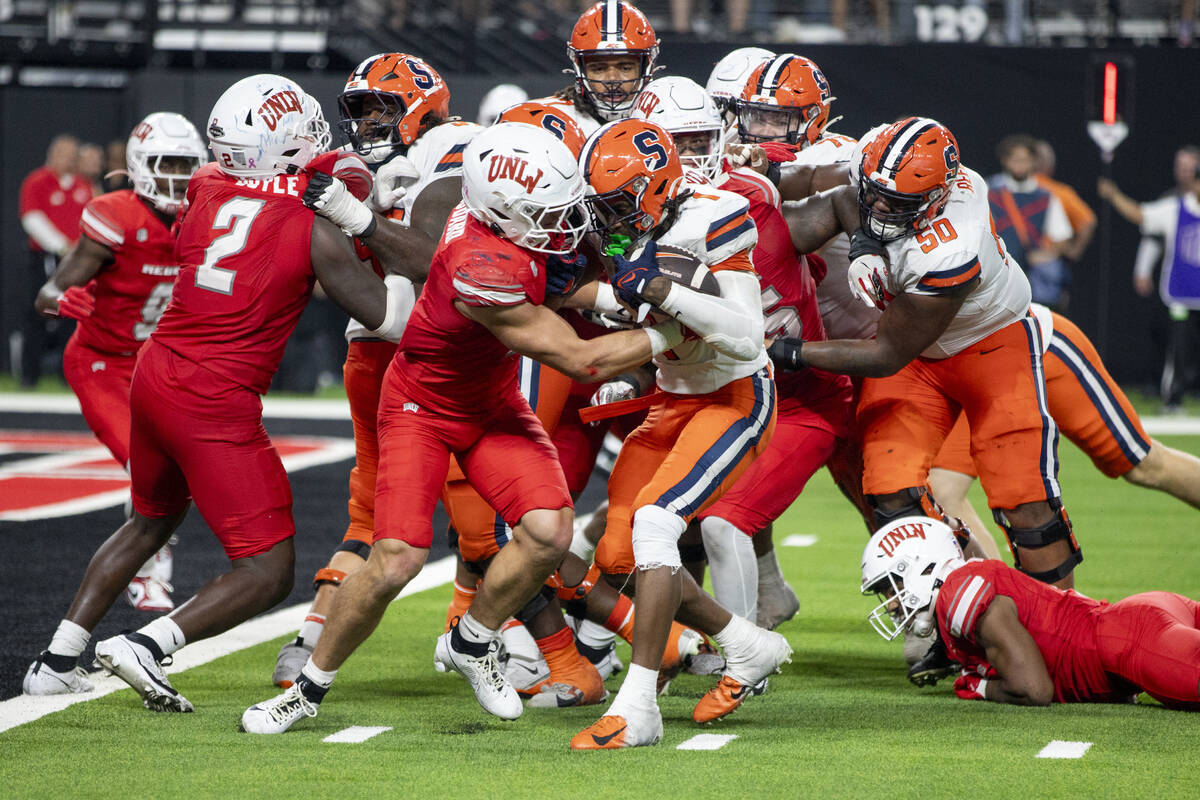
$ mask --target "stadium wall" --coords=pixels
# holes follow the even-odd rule
[[[822,66],[837,96],[833,111],[844,116],[834,129],[856,136],[875,123],[910,114],[934,116],[949,126],[959,140],[964,162],[987,176],[999,170],[993,149],[1003,135],[1023,131],[1051,141],[1058,153],[1058,178],[1073,186],[1099,212],[1095,183],[1101,167],[1097,149],[1085,133],[1086,83],[1092,50],[1001,48],[942,45],[883,47],[829,45],[804,47],[804,53]],[[196,121],[199,128],[220,91],[245,73],[217,70],[189,71],[148,70],[132,73],[124,89],[0,86],[0,124],[4,145],[0,154],[0,236],[6,263],[0,273],[4,340],[16,325],[17,315],[37,290],[23,274],[24,240],[17,217],[17,194],[22,177],[43,161],[46,144],[54,134],[66,131],[100,143],[125,136],[137,119],[153,110],[176,110]],[[1175,148],[1200,139],[1195,126],[1195,87],[1200,84],[1200,61],[1193,50],[1141,48],[1125,51],[1136,60],[1136,113],[1129,139],[1117,151],[1113,176],[1127,193],[1138,199],[1154,199],[1172,184],[1171,164]],[[1116,220],[1113,230],[1108,291],[1102,298],[1098,270],[1099,234],[1074,275],[1070,315],[1096,342],[1120,382],[1154,383],[1162,353],[1154,338],[1164,314],[1158,298],[1137,298],[1131,290],[1131,269],[1138,236],[1132,225]],[[518,83],[536,98],[566,84],[566,75],[444,75],[453,91],[452,111],[471,120],[486,89],[502,81]],[[715,58],[737,44],[672,45],[666,42],[659,57],[665,74],[684,74],[704,82]],[[332,124],[337,119],[336,98],[345,76],[340,73],[294,73],[290,75],[321,100]],[[1108,307],[1106,332],[1099,330],[1104,303]],[[437,67],[436,54],[425,56]]]

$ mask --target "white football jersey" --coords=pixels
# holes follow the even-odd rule
[[[915,235],[887,243],[889,291],[894,295],[905,293],[935,296],[968,282],[978,276],[979,280],[946,330],[921,356],[940,360],[953,355],[1028,314],[1031,300],[1030,284],[1020,267],[1008,255],[1002,240],[994,234],[991,223],[987,184],[979,174],[961,166],[957,178],[951,186],[950,198],[941,214]]]
[[[467,144],[484,128],[474,123],[459,121],[450,121],[437,126],[422,134],[409,148],[405,156],[414,166],[419,174],[416,178],[402,179],[401,183],[407,190],[390,216],[395,221],[407,227],[410,223],[413,207],[422,190],[441,178],[462,176],[462,156]],[[348,341],[358,338],[375,338],[373,334],[351,317],[345,335]],[[372,171],[381,165],[371,164]]]
[[[757,242],[757,231],[749,212],[749,202],[739,195],[717,189],[709,185],[692,185],[694,194],[682,203],[676,219],[668,231],[657,240],[659,245],[669,245],[689,251],[707,266],[714,266],[741,252],[751,250]],[[690,338],[676,348],[655,358],[658,386],[665,391],[680,394],[703,394],[715,391],[734,380],[751,375],[764,367],[768,359],[764,348],[753,361],[740,361],[719,352],[699,338]],[[745,297],[729,298],[731,312],[735,306],[741,306],[744,312],[762,317],[761,298],[756,278]]]
[[[869,339],[875,336],[880,310],[865,305],[852,294],[847,278],[849,263],[849,237],[840,233],[816,252],[825,260],[827,267],[826,278],[816,287],[820,313],[829,339]],[[781,175],[786,176],[789,171],[800,168],[848,164],[857,144],[856,139],[827,131],[814,143],[798,152],[796,161],[781,164]]]

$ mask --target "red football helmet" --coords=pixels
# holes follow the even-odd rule
[[[959,168],[959,151],[955,136],[944,126],[930,118],[911,117],[882,127],[862,147],[862,157],[858,166],[860,219],[864,229],[872,236],[883,241],[892,241],[912,235],[941,212],[950,196],[950,185],[957,176]]]
[[[568,43],[568,55],[574,71],[577,91],[605,119],[614,120],[625,116],[632,107],[634,99],[649,80],[655,70],[659,41],[652,27],[642,12],[624,0],[603,0],[583,13],[575,25]],[[638,57],[640,64],[632,91],[621,88],[630,79],[608,80],[587,80],[584,64],[593,57],[628,55]],[[590,85],[597,83],[603,86],[602,91],[594,91]]]
[[[441,123],[448,116],[450,93],[440,75],[420,58],[402,53],[375,54],[361,62],[348,79],[338,101],[341,114],[340,126],[357,152],[369,162],[378,163],[390,155],[395,148],[407,148],[427,129]]]
[[[683,182],[683,168],[671,134],[661,127],[648,121],[629,119],[609,123],[596,131],[588,141],[580,161],[588,188],[587,201],[598,230],[609,235],[622,234],[636,242],[659,227],[687,195],[681,189]]]
[[[804,147],[816,142],[830,121],[829,116],[833,96],[828,82],[819,67],[812,60],[786,52],[763,62],[751,72],[739,98],[735,101],[740,139],[745,142],[779,141]]]
[[[548,104],[536,101],[527,101],[512,106],[506,109],[497,117],[496,122],[519,122],[546,129],[559,138],[578,159],[583,149],[586,139],[579,125],[568,115]]]

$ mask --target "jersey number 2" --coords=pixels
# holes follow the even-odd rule
[[[226,233],[215,238],[206,249],[203,263],[198,266],[195,281],[197,287],[224,294],[231,294],[236,271],[215,266],[220,260],[240,252],[245,246],[253,222],[265,203],[264,199],[237,197],[226,202],[217,210],[212,226],[213,230],[229,229]]]

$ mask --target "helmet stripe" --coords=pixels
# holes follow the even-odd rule
[[[879,164],[879,170],[889,169],[894,178],[905,156],[916,140],[923,133],[933,128],[935,124],[930,120],[923,118],[914,118],[894,135],[882,154]]]
[[[620,0],[606,0],[602,13],[602,33],[604,41],[610,43],[619,43],[621,39],[621,24],[622,10]]]
[[[774,58],[762,73],[759,80],[756,93],[761,94],[764,89],[773,89],[778,88],[780,76],[786,67],[794,60],[794,56],[788,54],[784,54]]]

